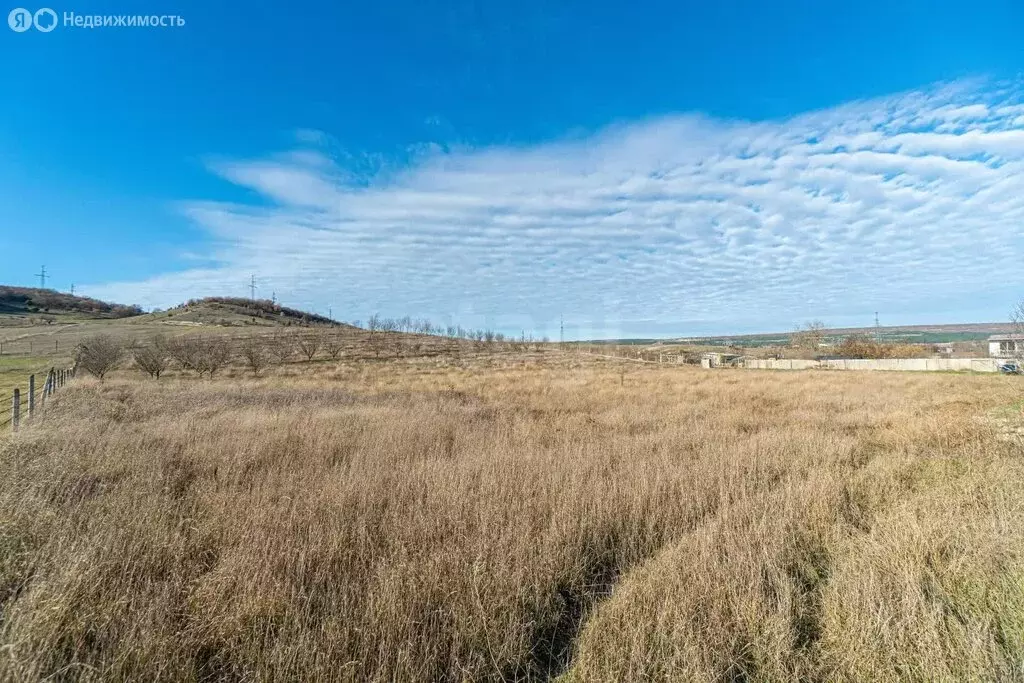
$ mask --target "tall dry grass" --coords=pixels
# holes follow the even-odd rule
[[[339,367],[334,372],[257,380],[79,383],[60,396],[46,422],[0,444],[0,674],[7,680],[368,680],[373,681],[568,680],[1016,680],[1024,677],[1024,570],[1020,447],[1000,438],[991,411],[1018,398],[1014,378],[900,374],[711,372],[687,369],[509,368],[485,371]]]

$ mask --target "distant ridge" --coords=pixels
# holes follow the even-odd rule
[[[939,324],[829,328],[822,330],[822,334],[828,339],[833,340],[853,335],[879,335],[884,341],[893,342],[944,343],[948,342],[985,340],[989,335],[1018,331],[1018,326],[1009,322]],[[760,346],[786,344],[794,331],[728,335],[676,336],[656,338],[647,337],[591,340],[589,343],[642,345],[661,344],[688,344],[718,346]]]
[[[939,324],[830,328],[821,331],[826,338],[841,338],[853,335],[879,335],[884,341],[935,343],[981,340],[992,334],[1009,332],[1016,329],[1015,324],[1008,322],[991,322],[987,323]],[[662,342],[681,343],[716,343],[726,345],[749,346],[769,345],[787,340],[794,332],[783,332],[737,335],[679,337],[661,340]]]
[[[93,319],[112,319],[134,317],[145,313],[139,306],[111,303],[87,297],[79,296],[47,289],[0,285],[0,316],[8,316],[25,317],[38,316],[46,318],[65,316]]]

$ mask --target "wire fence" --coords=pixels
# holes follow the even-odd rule
[[[56,354],[63,352],[70,352],[74,347],[74,343],[67,340],[55,339],[50,339],[40,336],[34,336],[29,338],[0,339],[0,356],[26,356]]]
[[[41,416],[49,399],[66,385],[75,376],[75,368],[59,368],[53,367],[46,373],[41,382],[37,382],[38,375],[33,374],[28,377],[28,391],[23,393],[19,388],[15,388],[11,397],[9,411],[6,418],[0,419],[0,429],[5,429],[9,424],[12,432],[17,432],[23,422],[35,420]]]

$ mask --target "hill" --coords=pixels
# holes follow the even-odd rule
[[[143,311],[140,307],[111,303],[87,297],[83,297],[47,289],[7,286],[0,285],[0,324],[11,324],[20,325],[41,322],[52,322],[69,318],[82,319],[118,319],[142,315]]]
[[[142,315],[131,322],[139,324],[158,322],[168,324],[193,325],[244,326],[259,325],[267,326],[286,325],[342,325],[324,316],[280,305],[270,300],[256,300],[232,297],[208,297],[200,299],[194,299],[174,308]]]

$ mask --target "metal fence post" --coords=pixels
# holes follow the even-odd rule
[[[28,412],[29,419],[31,420],[35,412],[35,376],[33,373],[29,378]]]
[[[16,387],[13,392],[12,409],[12,431],[17,431],[19,426],[20,416],[20,390]]]

